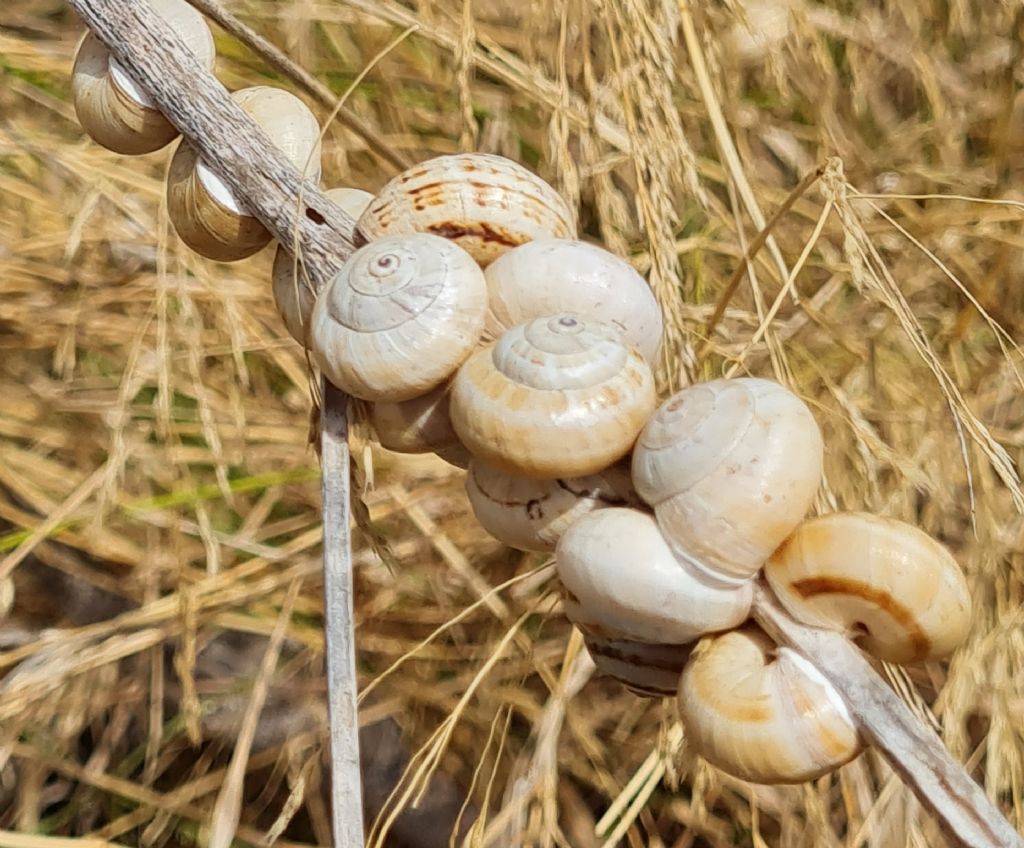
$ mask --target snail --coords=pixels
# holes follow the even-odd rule
[[[602,470],[627,455],[656,402],[653,375],[639,352],[625,344],[617,330],[608,325],[565,313],[533,320],[506,331],[497,342],[474,353],[460,369],[453,382],[450,412],[456,434],[474,457],[511,473],[546,479],[585,476]]]
[[[116,153],[138,155],[153,152],[162,148],[179,136],[178,130],[162,114],[149,94],[137,84],[97,37],[89,30],[80,41],[75,55],[72,76],[72,99],[79,122],[86,133],[98,144]],[[173,28],[204,70],[212,71],[215,61],[215,47],[213,37],[203,16],[184,0],[148,0],[152,9]]]
[[[653,516],[635,509],[612,507],[591,512],[574,522],[561,536],[555,551],[557,572],[563,588],[563,604],[567,617],[582,630],[611,638],[663,644],[684,644],[711,633],[739,626],[748,616],[752,601],[753,583],[731,586],[709,580],[701,571],[692,569],[689,562],[676,556],[664,538]]]
[[[585,318],[606,322],[620,330],[627,343],[639,349],[647,361],[654,367],[660,350],[663,327],[662,312],[648,284],[628,262],[601,248],[581,241],[546,238],[539,238],[507,251],[487,267],[485,275],[488,287],[489,307],[485,330],[487,336],[495,338],[508,328],[531,319],[559,312],[573,312]]]
[[[762,62],[770,51],[777,51],[782,43],[788,38],[791,32],[791,11],[789,3],[776,0],[743,0],[738,4],[742,11],[742,19],[737,21],[725,35],[724,42],[727,49],[724,54],[739,60],[741,64],[752,65]]]
[[[813,665],[788,648],[779,648],[760,631],[747,628],[705,638],[696,646],[678,682],[678,708],[690,747],[715,766],[737,778],[760,784],[800,783],[821,776],[852,760],[864,748],[858,730],[841,696]]]
[[[246,258],[258,252],[271,241],[271,235],[263,225],[231,191],[221,177],[202,160],[191,145],[183,141],[177,148],[170,164],[167,187],[168,214],[180,239],[193,250],[210,259],[228,262]],[[320,179],[320,131],[316,118],[300,99],[284,90],[265,86],[258,86],[233,92],[231,97],[262,129],[274,145],[282,151],[294,167],[314,183]]]
[[[571,210],[554,189],[527,169],[504,157],[476,152],[435,157],[392,177],[358,220],[355,243],[370,242],[385,235],[425,232],[454,240],[483,267],[511,248],[538,237],[571,238],[576,234]]]
[[[355,251],[315,300],[309,335],[313,359],[334,385],[356,397],[371,401],[405,401],[427,393],[447,380],[476,346],[482,330],[486,307],[486,287],[482,272],[470,255],[453,242],[430,234],[415,234],[384,237]]]
[[[584,632],[584,642],[599,671],[615,679],[633,693],[642,697],[676,697],[680,676],[692,649],[692,645],[666,644],[656,644],[604,637]]]
[[[401,402],[378,402],[370,405],[370,421],[380,443],[386,449],[401,453],[422,453],[433,452],[451,464],[464,469],[468,467],[470,460],[469,454],[459,441],[451,424],[448,408],[450,384],[446,382],[426,394]]]
[[[806,521],[797,528],[765,565],[765,578],[789,613],[805,624],[846,631],[871,654],[888,662],[907,663],[949,655],[966,637],[971,621],[971,600],[966,580],[959,566],[948,550],[921,530],[908,524],[863,513],[835,513]]]
[[[275,304],[289,334],[299,343],[306,347],[306,336],[315,300],[315,294],[300,273],[298,281],[295,276],[296,260],[284,246],[278,245],[272,269],[272,288]],[[324,195],[355,221],[374,196],[368,192],[353,188],[342,187],[327,190]]]
[[[528,551],[553,551],[561,535],[578,518],[597,509],[610,506],[639,505],[639,500],[631,488],[628,465],[619,463],[595,474],[584,477],[544,480],[508,473],[480,461],[471,461],[465,484],[471,506],[479,522],[491,535],[512,547]]]
[[[813,415],[801,400],[776,382],[760,379],[742,378],[714,381],[692,386],[668,398],[648,421],[638,439],[633,455],[632,472],[636,491],[654,510],[661,528],[677,553],[723,580],[737,582],[749,579],[806,515],[822,477],[823,442]]]

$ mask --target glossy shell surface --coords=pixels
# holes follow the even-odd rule
[[[584,633],[585,645],[599,671],[615,679],[636,695],[650,698],[675,697],[683,669],[693,645],[670,645],[645,643],[619,639],[610,639]]]
[[[461,468],[468,467],[470,460],[468,453],[458,440],[449,416],[449,384],[445,383],[424,395],[402,402],[379,402],[370,405],[370,420],[381,446],[396,452],[414,454],[434,452],[451,464]]]

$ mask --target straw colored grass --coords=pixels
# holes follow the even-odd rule
[[[224,4],[340,98],[370,64],[345,103],[370,134],[333,122],[325,134],[324,183],[375,190],[396,171],[392,163],[470,148],[512,156],[547,178],[577,206],[582,232],[632,260],[649,278],[669,317],[662,389],[725,375],[774,375],[810,401],[826,437],[826,478],[817,509],[867,509],[916,523],[951,547],[966,570],[977,602],[971,639],[951,661],[889,671],[893,682],[1021,828],[1024,824],[1024,573],[1019,466],[1024,441],[1022,389],[1024,113],[1018,91],[1020,17],[1011,3],[790,2],[788,35],[759,56],[743,53],[743,29],[766,3],[587,2],[234,0]],[[177,243],[162,203],[169,150],[133,160],[108,153],[82,136],[69,101],[69,70],[81,26],[59,0],[9,0],[0,14],[0,595],[12,577],[15,607],[0,623],[0,847],[206,844],[303,845],[328,844],[317,461],[310,445],[312,386],[306,360],[275,314],[269,286],[271,251],[232,266],[204,262]],[[944,846],[944,837],[874,754],[804,787],[753,787],[720,774],[689,754],[671,703],[639,700],[594,672],[560,612],[547,561],[502,548],[475,524],[462,491],[462,473],[431,457],[399,457],[363,443],[355,432],[357,608],[366,787],[373,846],[752,846]],[[218,75],[231,88],[288,80],[218,28]],[[805,175],[822,172],[778,219],[732,293],[726,288],[760,230]]]

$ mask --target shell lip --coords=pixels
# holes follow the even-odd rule
[[[213,200],[233,214],[243,217],[254,217],[248,207],[237,198],[234,193],[227,185],[221,176],[211,169],[202,158],[198,158],[196,165],[196,175],[203,187]]]
[[[736,588],[745,586],[755,579],[760,568],[753,574],[749,576],[742,576],[723,572],[715,568],[689,552],[680,544],[663,533],[676,560],[700,579],[713,585],[720,587]]]
[[[149,93],[133,79],[116,58],[110,56],[108,65],[111,82],[126,96],[144,108],[151,110],[157,110],[158,106]]]

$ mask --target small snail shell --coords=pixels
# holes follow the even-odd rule
[[[483,267],[511,248],[538,237],[570,238],[575,236],[572,214],[564,200],[545,182],[525,168],[501,156],[477,153],[438,156],[402,172],[389,181],[359,219],[356,235],[368,242],[385,235],[424,232],[455,240]]]
[[[489,309],[484,332],[494,339],[507,329],[531,319],[560,312],[571,312],[586,318],[608,323],[620,330],[627,343],[637,348],[653,368],[660,349],[663,327],[662,311],[648,284],[629,263],[602,248],[579,241],[548,238],[539,238],[508,251],[488,266],[485,274],[488,286]]]
[[[564,532],[556,548],[556,568],[563,587],[563,604],[567,617],[584,631],[596,631],[608,637],[655,643],[687,643],[704,635],[737,626],[747,618],[752,600],[753,583],[731,587],[708,580],[703,573],[693,570],[687,561],[676,557],[662,535],[654,518],[647,513],[625,508],[605,508],[581,517]]]
[[[744,629],[706,638],[697,645],[682,675],[678,691],[678,705],[687,740],[694,750],[714,765],[737,778],[761,784],[800,783],[821,776],[852,760],[863,748],[857,729],[842,698],[816,668],[790,649],[778,648],[760,630]]]
[[[401,453],[422,453],[433,452],[449,463],[461,468],[467,468],[470,461],[469,454],[459,441],[449,418],[449,384],[445,383],[422,396],[400,402],[381,402],[370,405],[370,420],[379,441],[384,448]]]
[[[547,479],[583,476],[598,472],[627,455],[656,401],[652,371],[638,351],[625,345],[617,329],[567,313],[533,320],[506,331],[497,343],[474,353],[460,370],[452,384],[451,420],[463,444],[473,456],[512,473]]]
[[[544,480],[508,473],[479,461],[472,461],[469,467],[466,482],[466,490],[475,515],[483,527],[494,537],[515,548],[530,551],[553,551],[561,535],[578,518],[597,509],[610,506],[639,505],[639,500],[632,488],[627,464],[619,463],[595,474],[584,477]]]
[[[170,164],[167,188],[168,213],[178,235],[189,248],[210,259],[228,262],[246,258],[258,252],[271,241],[271,235],[257,218],[234,195],[221,178],[199,156],[191,145],[183,141],[177,148]],[[316,118],[301,100],[285,90],[264,86],[233,91],[231,97],[262,129],[274,145],[282,151],[295,168],[314,183],[320,179],[320,131]]]
[[[674,697],[678,690],[679,680],[692,646],[653,644],[586,634],[584,638],[585,644],[599,671],[614,678],[635,694],[642,697]]]
[[[823,448],[820,432],[811,412],[801,400],[778,383],[760,379],[717,380],[689,387],[667,399],[656,411],[639,436],[633,455],[632,474],[637,492],[654,510],[661,528],[677,552],[724,580],[743,581],[756,573],[770,554],[803,519],[821,481]]]
[[[968,586],[958,563],[946,549],[926,533],[908,524],[863,513],[836,513],[809,520],[801,524],[765,564],[765,577],[782,603],[795,618],[807,624],[850,632],[869,653],[888,662],[906,663],[949,655],[965,638],[970,627],[971,603]]]
[[[278,245],[272,269],[272,287],[275,304],[289,334],[299,343],[306,347],[306,336],[315,300],[315,294],[305,280],[295,278],[296,260],[288,250]],[[356,220],[374,196],[368,192],[348,187],[325,190],[325,196],[352,218]]]
[[[790,18],[791,14],[790,3],[777,0],[744,0],[740,4],[743,8],[745,20],[738,20],[726,35],[724,42],[728,50],[727,55],[738,59],[744,64],[755,64],[764,60],[769,51],[777,50],[780,44],[789,36],[791,29]]]
[[[148,93],[134,82],[93,32],[87,32],[77,47],[72,74],[72,97],[78,120],[85,131],[95,142],[116,153],[138,155],[155,151],[167,145],[179,135],[178,131],[162,114]],[[174,29],[190,51],[206,70],[213,70],[215,58],[214,40],[204,17],[184,0],[148,0],[152,10]]]
[[[474,348],[482,330],[486,306],[486,287],[482,272],[470,256],[456,244],[428,233],[385,237],[357,250],[318,296],[313,313],[310,332],[311,351],[320,369],[337,387],[358,398],[374,401],[404,401],[424,394],[447,380]]]

